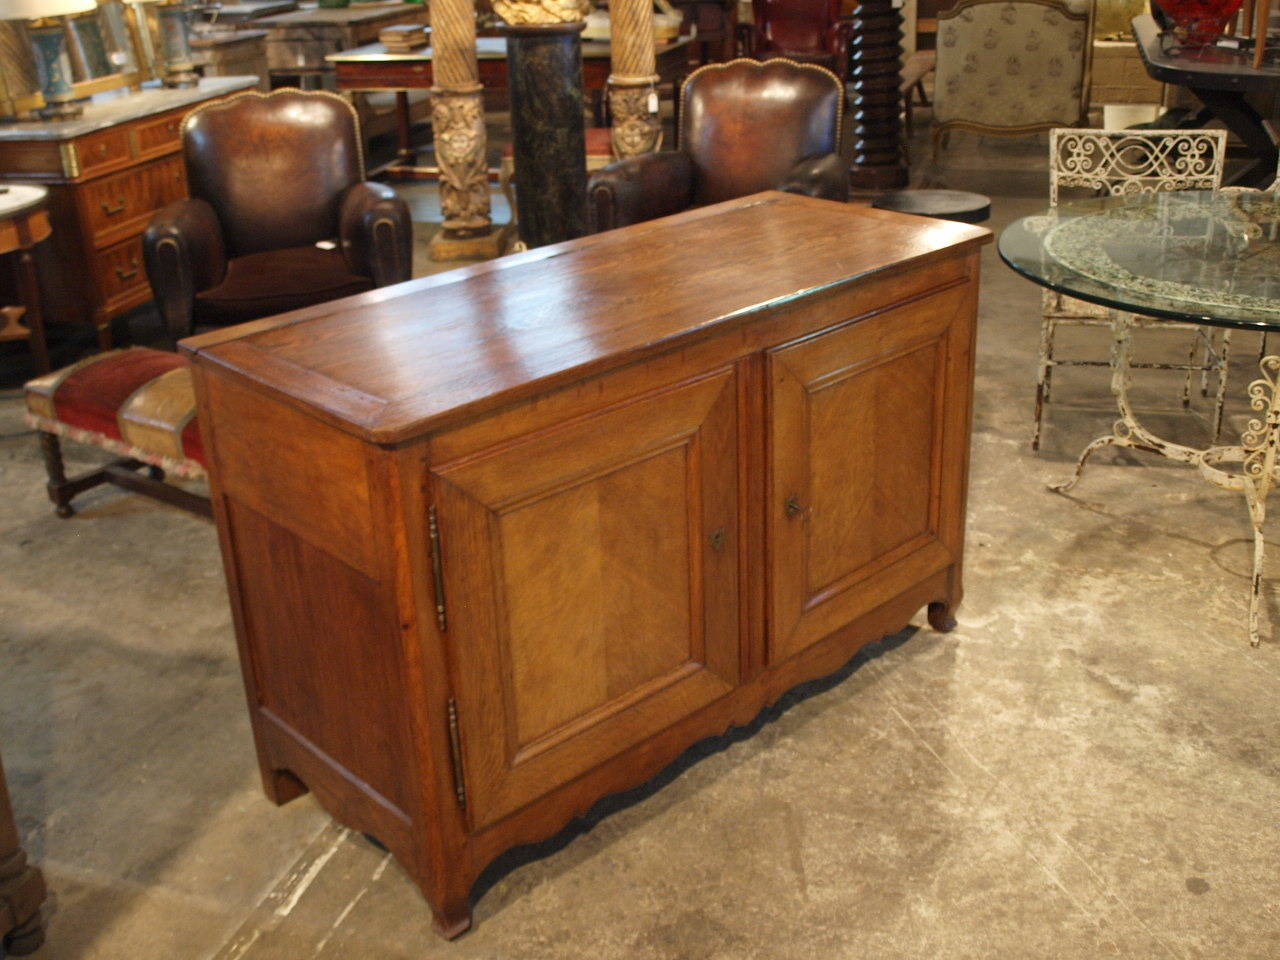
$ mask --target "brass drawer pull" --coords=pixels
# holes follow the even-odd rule
[[[108,216],[113,216],[123,212],[127,206],[125,198],[122,197],[117,200],[115,205],[111,205],[108,201],[102,201],[101,207],[104,214]]]
[[[137,258],[131,260],[131,269],[126,271],[119,267],[115,267],[115,273],[119,281],[124,282],[135,278],[139,272],[139,262]]]
[[[784,507],[787,518],[794,518],[800,515],[804,512],[804,508],[797,495],[791,495],[785,502]]]

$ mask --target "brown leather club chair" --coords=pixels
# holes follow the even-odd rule
[[[839,201],[848,200],[849,186],[848,162],[838,155],[844,92],[840,79],[823,67],[780,59],[764,61],[742,59],[701,67],[688,77],[682,87],[677,149],[623,159],[594,173],[588,187],[589,220],[594,233],[769,189],[776,189]]]
[[[356,113],[344,99],[328,93],[281,90],[268,95],[246,94],[196,109],[183,122],[183,147],[191,198],[172,203],[157,214],[142,237],[146,270],[169,333],[175,339],[191,333],[195,325],[225,325],[264,317],[407,280],[411,269],[411,225],[407,206],[388,186],[364,181],[362,146]]]

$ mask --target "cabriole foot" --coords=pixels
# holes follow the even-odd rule
[[[3,939],[3,950],[0,955],[25,956],[35,952],[45,941],[45,933],[41,914],[38,910],[34,915],[18,926],[12,929]]]
[[[955,605],[949,602],[933,602],[928,605],[927,611],[928,621],[933,629],[942,633],[946,633],[955,629],[958,625],[955,616]]]
[[[438,934],[446,940],[453,940],[467,932],[472,927],[472,919],[469,901],[460,907],[441,910],[433,909],[434,926]]]

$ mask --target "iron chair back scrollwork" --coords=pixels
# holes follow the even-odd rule
[[[1050,206],[1056,208],[1062,187],[1078,187],[1109,195],[1185,190],[1215,190],[1221,187],[1226,149],[1227,132],[1215,130],[1099,130],[1055,129],[1050,132]],[[1108,359],[1063,357],[1056,353],[1056,334],[1060,326],[1110,326],[1111,310],[1051,291],[1044,292],[1031,449],[1040,448],[1044,407],[1050,400],[1053,369],[1059,366],[1108,366]],[[1215,331],[1198,325],[1134,317],[1135,326],[1192,333],[1192,342],[1186,363],[1132,362],[1133,368],[1183,371],[1186,375],[1182,393],[1183,407],[1189,406],[1193,374],[1200,373],[1202,395],[1207,396],[1210,375],[1217,377],[1211,428],[1215,441],[1220,434],[1226,388],[1230,330]]]

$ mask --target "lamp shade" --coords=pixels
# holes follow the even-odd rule
[[[95,0],[0,0],[0,20],[24,20],[81,13],[94,10],[97,5]]]

